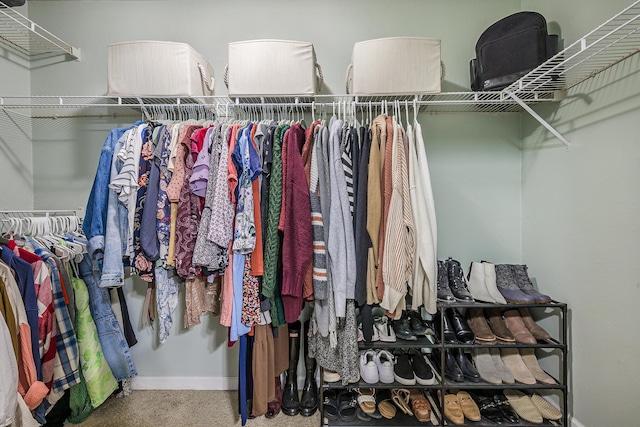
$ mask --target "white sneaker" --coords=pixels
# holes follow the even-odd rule
[[[370,349],[362,352],[360,356],[360,374],[363,380],[364,381],[369,384],[374,384],[378,382],[379,378],[377,362],[377,356],[375,351]]]
[[[387,384],[393,383],[395,379],[394,370],[394,362],[395,360],[393,356],[389,351],[385,350],[381,350],[375,355],[375,360],[377,367],[378,374],[380,382]]]
[[[358,326],[357,336],[358,342],[362,342],[365,341],[362,329],[362,323],[359,323]],[[372,338],[371,342],[375,342],[380,340],[379,332],[375,326],[375,322],[374,324]]]
[[[324,369],[323,370],[323,381],[329,383],[336,382],[340,381],[341,377],[339,373],[330,370]]]
[[[375,316],[374,319],[374,335],[376,331],[381,342],[396,342],[396,336],[392,326],[389,321],[388,316]]]

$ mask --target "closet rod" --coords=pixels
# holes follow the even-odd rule
[[[57,215],[77,215],[78,211],[82,210],[82,208],[76,208],[78,209],[60,210],[55,209],[43,210],[0,210],[0,215],[25,214],[25,215],[32,214],[43,214],[48,215],[52,214]]]

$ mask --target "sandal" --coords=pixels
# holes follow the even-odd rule
[[[339,415],[337,399],[337,390],[326,390],[323,394],[323,414],[328,420],[334,421],[338,419]]]
[[[357,400],[359,406],[363,412],[367,414],[371,414],[375,412],[376,408],[375,393],[375,389],[371,388],[363,388],[361,389],[355,389],[358,395]]]
[[[411,389],[409,396],[411,404],[412,409],[415,416],[418,421],[422,422],[426,422],[430,421],[431,417],[431,406],[423,394],[419,389]]]
[[[339,393],[337,398],[338,412],[339,416],[342,421],[354,421],[357,417],[357,411],[358,405],[355,396],[353,392],[349,390],[344,390]]]
[[[413,412],[409,406],[409,398],[410,394],[409,390],[405,389],[392,389],[391,392],[393,401],[399,409],[403,411],[406,415],[413,416]]]
[[[393,419],[396,414],[396,407],[392,402],[390,394],[388,389],[382,389],[378,391],[377,398],[377,403],[378,409],[383,418],[389,419]]]

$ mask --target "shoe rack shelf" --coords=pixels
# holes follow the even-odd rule
[[[476,302],[456,302],[450,303],[438,302],[438,313],[434,316],[443,316],[446,308],[466,309],[471,308],[496,308],[504,310],[526,307],[535,314],[536,310],[544,310],[548,316],[559,316],[559,337],[531,344],[509,344],[505,343],[485,344],[450,344],[436,339],[434,343],[422,336],[415,341],[405,341],[398,339],[395,343],[363,342],[359,343],[359,349],[398,349],[423,348],[440,351],[439,361],[434,358],[428,361],[435,375],[435,383],[427,386],[417,384],[409,386],[396,382],[389,384],[368,384],[363,381],[345,386],[340,383],[329,383],[321,382],[320,398],[319,402],[322,402],[323,391],[331,389],[360,388],[390,389],[395,388],[418,388],[428,391],[436,405],[436,418],[440,420],[437,426],[455,425],[443,416],[443,405],[436,396],[438,392],[445,393],[449,390],[494,390],[498,392],[504,389],[547,391],[558,391],[561,395],[561,410],[564,417],[555,424],[545,419],[542,424],[534,424],[522,420],[509,426],[527,426],[554,425],[569,426],[567,409],[568,405],[568,393],[567,378],[568,372],[567,357],[568,347],[566,343],[567,331],[567,304],[555,301],[545,304],[496,304]],[[443,374],[445,367],[445,350],[456,349],[472,350],[478,348],[521,348],[548,349],[560,356],[560,378],[554,378],[557,384],[546,384],[538,383],[530,385],[516,383],[510,384],[495,385],[482,382],[455,382],[445,378]],[[396,416],[392,419],[372,419],[368,421],[360,421],[326,420],[320,406],[322,426],[423,426],[432,424],[419,422],[415,417],[405,415],[398,408]],[[465,419],[464,425],[478,427],[497,425],[484,418],[480,421],[474,422]],[[439,324],[441,328],[439,336],[443,335],[444,323],[442,317]],[[433,366],[439,362],[440,366]]]

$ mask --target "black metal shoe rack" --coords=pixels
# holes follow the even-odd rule
[[[515,424],[503,424],[507,426],[530,427],[543,425],[554,425],[569,426],[568,408],[567,317],[567,304],[556,301],[545,304],[498,304],[475,302],[456,302],[450,303],[438,302],[438,312],[435,316],[444,316],[445,309],[451,307],[463,311],[469,308],[497,308],[503,310],[527,307],[534,318],[555,316],[558,320],[559,337],[537,342],[537,344],[510,344],[498,342],[494,344],[465,344],[461,343],[451,344],[440,342],[433,343],[424,337],[418,337],[418,341],[405,341],[398,339],[393,343],[374,342],[370,343],[360,342],[359,349],[402,349],[423,348],[440,350],[439,366],[433,366],[436,379],[435,384],[426,386],[418,384],[409,386],[396,382],[389,384],[369,384],[363,381],[345,386],[340,383],[324,383],[322,370],[320,374],[321,381],[319,403],[321,426],[381,426],[408,427],[432,425],[428,422],[424,423],[419,421],[413,416],[407,416],[398,409],[393,419],[372,419],[366,422],[358,420],[353,421],[331,420],[325,419],[322,405],[324,391],[330,389],[361,388],[389,389],[398,388],[418,388],[428,391],[436,405],[436,411],[440,426],[455,425],[444,417],[442,396],[450,390],[493,390],[497,393],[505,389],[532,390],[544,396],[556,392],[561,394],[560,402],[563,418],[554,424],[545,419],[542,424],[533,424],[522,420]],[[551,385],[538,383],[533,385],[517,384],[494,385],[483,382],[454,382],[444,378],[445,350],[460,348],[469,351],[475,348],[503,348],[535,348],[538,359],[545,351],[560,358],[560,378],[554,378],[557,384]],[[473,422],[466,419],[464,425],[480,427],[497,425],[483,417],[481,421]],[[444,329],[444,320],[440,319],[440,328]],[[443,336],[442,329],[437,336]]]

